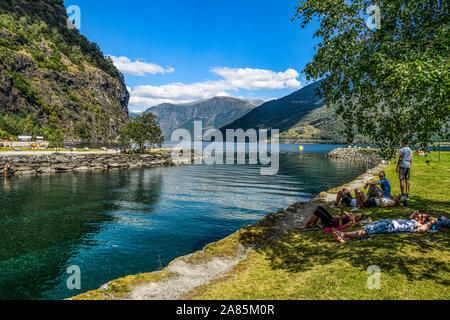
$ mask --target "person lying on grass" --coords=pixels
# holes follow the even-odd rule
[[[329,212],[323,207],[319,206],[314,212],[310,219],[302,226],[298,229],[306,229],[315,226],[320,219],[322,225],[327,228],[337,228],[344,229],[348,227],[352,227],[356,225],[360,221],[367,219],[367,216],[363,214],[359,215],[353,215],[345,211],[341,212],[337,218],[333,218]]]
[[[416,220],[421,220],[418,215],[412,219],[385,219],[371,223],[367,225],[362,227],[360,230],[351,232],[341,232],[335,229],[332,230],[332,235],[338,242],[343,243],[349,240],[353,239],[357,239],[363,237],[367,235],[378,234],[409,233],[423,233],[431,229],[438,221],[438,219],[430,216],[428,216],[428,223],[423,224]]]
[[[431,221],[433,219],[437,219],[430,215],[420,211],[415,211],[410,217],[410,219],[414,220],[422,224],[422,225],[427,223]],[[446,228],[450,228],[450,220],[443,216],[441,216],[438,220],[428,231],[433,232],[437,232],[441,230],[439,229],[443,227]]]
[[[336,196],[336,200],[332,207],[335,208],[337,207],[342,203],[347,206],[354,207],[356,206],[356,199],[353,198],[350,192],[347,188],[344,188],[338,192]]]
[[[351,211],[355,211],[360,210],[363,206],[367,208],[374,207],[393,207],[403,203],[404,197],[401,195],[397,195],[392,198],[369,198],[364,192],[359,189],[355,189],[356,201],[356,207]]]

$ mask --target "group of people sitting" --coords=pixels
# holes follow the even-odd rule
[[[354,208],[350,211],[357,211],[364,207],[391,207],[403,204],[404,205],[408,205],[407,198],[403,195],[399,194],[392,197],[391,194],[391,185],[384,171],[379,171],[379,181],[371,182],[365,184],[364,189],[370,188],[369,189],[367,194],[360,189],[355,189],[355,198],[353,198],[349,190],[345,188],[339,191],[337,194],[336,200],[333,207],[338,207],[340,203]]]
[[[439,231],[442,227],[450,228],[450,220],[443,216],[438,219],[430,215],[420,211],[416,211],[407,219],[384,219],[374,222],[364,214],[354,215],[349,212],[341,210],[339,217],[333,218],[329,212],[322,206],[318,206],[308,221],[298,229],[304,230],[315,226],[320,222],[325,229],[324,233],[332,232],[333,236],[338,242],[342,243],[352,239],[356,239],[361,238],[367,235],[393,233],[421,233],[429,231],[435,232]],[[360,189],[355,189],[355,198],[353,198],[349,190],[345,188],[338,192],[333,208],[348,206],[354,208],[350,211],[357,211],[364,207],[391,207],[399,205],[407,205],[407,196],[401,194],[391,197],[391,185],[387,178],[384,171],[379,171],[379,181],[372,182],[364,184],[364,189],[370,188],[367,194]],[[359,230],[350,232],[343,232],[340,230],[355,226],[363,223],[368,223]]]

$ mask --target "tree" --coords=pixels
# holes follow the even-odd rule
[[[28,114],[27,116],[19,121],[19,125],[21,130],[21,134],[25,135],[36,136],[41,135],[42,131],[40,125],[39,120],[36,114]]]
[[[1,128],[0,130],[0,139],[5,139],[9,138],[9,134],[5,131],[4,132]]]
[[[139,116],[127,123],[124,128],[120,132],[120,141],[122,145],[128,146],[135,142],[138,145],[141,153],[144,151],[144,147],[145,143],[150,143],[151,148],[156,144],[162,145],[164,139],[162,135],[162,131],[157,122],[157,117],[151,113],[146,113],[140,116]]]
[[[91,138],[91,134],[88,127],[85,123],[81,122],[76,122],[74,126],[74,130],[78,137],[84,140],[85,141],[89,141]]]
[[[45,132],[44,136],[49,142],[49,146],[55,148],[59,148],[63,146],[65,139],[65,138],[64,134],[62,130],[58,128],[47,128],[43,131]]]
[[[448,128],[450,111],[449,94],[449,2],[437,0],[356,0],[352,1],[336,0],[309,0],[298,2],[296,17],[302,20],[302,28],[315,19],[321,24],[314,37],[320,39],[313,61],[307,64],[304,72],[307,76],[307,80],[322,79],[318,92],[328,105],[334,104],[337,108],[336,114],[342,117],[346,125],[346,135],[350,144],[355,134],[359,132],[384,149],[391,149],[399,145],[402,140],[418,143],[423,147],[428,146],[434,134],[447,139],[450,135]],[[375,29],[368,15],[371,11],[379,22]]]

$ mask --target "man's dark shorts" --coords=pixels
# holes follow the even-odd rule
[[[371,186],[370,187],[367,195],[369,199],[370,198],[373,198],[381,196],[383,196],[383,193],[377,186],[373,185]]]
[[[371,207],[377,207],[377,205],[375,199],[371,199],[369,198],[364,204],[364,206],[368,208]]]
[[[400,181],[405,180],[409,181],[410,179],[410,168],[400,167],[399,170],[399,177]]]

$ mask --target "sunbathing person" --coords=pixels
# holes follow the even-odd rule
[[[397,220],[385,219],[374,222],[362,227],[360,230],[351,232],[341,232],[337,230],[333,229],[332,232],[333,236],[338,242],[343,243],[349,240],[353,239],[357,239],[362,237],[366,235],[379,234],[407,233],[423,233],[431,229],[439,220],[430,216],[430,221],[424,224],[421,223],[414,219],[395,219]]]
[[[310,219],[302,226],[298,229],[304,229],[309,228],[315,226],[320,219],[322,225],[327,228],[342,228],[351,227],[355,225],[359,222],[367,218],[367,216],[363,214],[359,215],[353,215],[347,212],[341,212],[337,218],[333,218],[327,210],[320,205],[314,212]]]
[[[356,211],[362,208],[363,206],[367,208],[372,207],[391,207],[396,206],[403,202],[405,198],[401,195],[397,195],[392,198],[386,198],[382,197],[376,198],[369,198],[364,192],[359,189],[355,189],[356,201],[356,207],[351,211]]]
[[[335,204],[334,202],[333,207],[334,208],[338,207],[341,202],[348,206],[355,207],[356,205],[356,199],[353,198],[349,190],[345,188],[341,190],[337,193]]]
[[[425,224],[431,221],[437,218],[435,218],[430,215],[420,211],[416,211],[410,216],[410,220],[415,220],[421,224]],[[441,216],[438,220],[428,231],[433,232],[437,232],[441,230],[439,229],[443,227],[446,228],[450,228],[450,220],[443,216]]]

